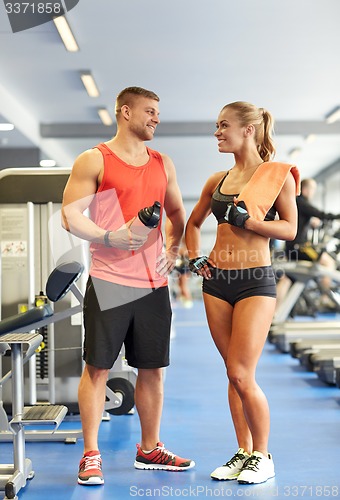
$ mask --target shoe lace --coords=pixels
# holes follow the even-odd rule
[[[243,454],[236,453],[225,465],[225,466],[230,467],[234,466],[237,461],[245,459]]]
[[[83,460],[81,469],[84,471],[86,471],[92,469],[97,469],[101,470],[101,456],[99,455],[95,455],[93,456],[85,456]]]
[[[168,450],[163,446],[164,447],[159,447],[159,449],[161,452],[163,454],[172,459],[175,459],[176,457],[176,455]]]
[[[255,472],[260,469],[259,468],[258,466],[260,459],[261,461],[261,457],[253,456],[250,457],[250,458],[246,460],[243,466],[242,470],[250,470],[254,472]]]

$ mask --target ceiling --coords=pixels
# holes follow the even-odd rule
[[[183,196],[188,199],[197,197],[206,179],[212,172],[232,166],[233,157],[218,153],[214,132],[217,115],[224,104],[237,100],[249,101],[272,112],[276,121],[277,160],[297,163],[303,176],[314,176],[340,159],[340,122],[325,124],[325,115],[340,104],[340,0],[316,2],[309,0],[216,0],[173,0],[169,2],[157,0],[80,0],[66,16],[81,50],[75,53],[67,53],[52,21],[33,28],[13,33],[3,3],[0,4],[0,118],[15,124],[15,131],[0,133],[0,149],[32,146],[41,148],[41,157],[55,159],[58,166],[69,167],[80,152],[114,135],[114,128],[102,126],[96,108],[106,106],[113,116],[115,95],[126,86],[138,85],[155,91],[160,97],[161,123],[150,146],[170,155],[175,163]],[[88,96],[79,77],[79,70],[91,70],[101,92],[96,99]],[[290,151],[300,147],[300,153],[292,159]],[[315,140],[309,143],[305,138],[310,134],[316,134]]]

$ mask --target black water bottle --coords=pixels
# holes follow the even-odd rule
[[[149,233],[154,228],[158,227],[160,220],[161,205],[159,201],[155,201],[153,205],[142,209],[138,212],[138,216],[133,221],[130,226],[130,230],[135,233],[144,235]]]
[[[138,216],[142,223],[146,226],[151,228],[155,228],[158,226],[160,219],[160,214],[161,206],[160,202],[156,201],[155,201],[153,205],[149,207],[146,207],[142,209],[138,212]]]

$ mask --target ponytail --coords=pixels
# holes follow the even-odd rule
[[[257,148],[260,155],[264,162],[269,161],[275,154],[276,150],[272,139],[273,121],[272,115],[267,111],[260,107],[260,111],[262,111],[262,123],[260,126],[262,128],[262,131],[259,130],[258,136],[262,136],[257,138]],[[259,141],[262,137],[262,141]],[[263,128],[261,126],[263,123]]]

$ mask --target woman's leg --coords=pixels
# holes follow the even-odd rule
[[[232,319],[232,331],[228,349],[228,358],[227,371],[229,380],[232,387],[230,391],[230,407],[236,423],[235,428],[239,427],[241,420],[239,407],[241,399],[244,416],[248,425],[252,438],[253,449],[262,453],[267,457],[270,423],[269,410],[266,397],[256,382],[255,375],[257,364],[263,349],[275,310],[275,299],[271,297],[254,296],[241,300],[235,304]]]
[[[203,293],[204,302],[206,311],[207,319],[210,331],[215,344],[222,357],[227,369],[229,356],[229,346],[231,338],[233,307],[227,302],[208,294]],[[252,437],[246,420],[243,411],[242,402],[234,387],[229,384],[228,393],[230,409],[239,448],[243,448],[246,452],[251,453],[252,449]]]

